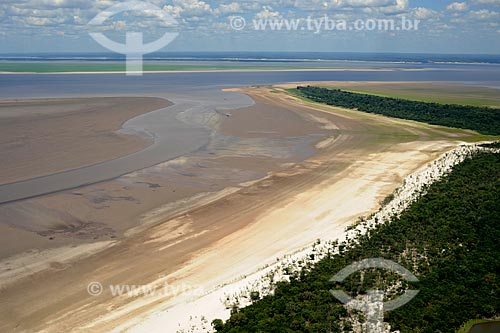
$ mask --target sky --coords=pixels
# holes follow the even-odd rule
[[[125,1],[103,0],[0,0],[0,53],[77,53],[110,52],[91,37],[88,33],[100,33],[119,43],[125,43],[127,32],[142,32],[145,43],[154,41],[167,33],[177,35],[173,41],[158,51],[165,52],[194,51],[263,51],[310,52],[449,53],[500,54],[500,0],[469,0],[456,2],[447,0],[257,0],[250,1],[174,0],[150,0],[151,8],[147,10],[138,10],[137,3],[128,6],[129,10],[114,15],[98,25],[88,24],[94,17]],[[393,20],[394,28],[387,29],[379,27],[381,20]],[[418,24],[418,29],[402,29],[402,20]]]

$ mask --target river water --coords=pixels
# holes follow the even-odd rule
[[[147,74],[141,77],[128,77],[122,74],[32,74],[0,75],[0,98],[47,98],[70,97],[125,96],[148,96],[165,98],[173,102],[173,106],[134,118],[125,124],[123,131],[146,134],[154,137],[155,143],[145,150],[117,159],[78,169],[20,182],[0,186],[0,203],[10,202],[112,179],[131,172],[149,167],[203,148],[208,143],[211,132],[204,122],[207,116],[214,113],[216,109],[231,109],[245,107],[252,104],[252,100],[243,94],[221,92],[223,88],[305,81],[446,81],[500,88],[500,65],[486,65],[434,66],[426,64],[425,67],[408,70],[395,70],[389,67],[385,70],[303,71],[204,72]]]

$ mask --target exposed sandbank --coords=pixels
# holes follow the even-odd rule
[[[170,102],[159,98],[94,98],[60,99],[0,100],[0,185],[38,177],[95,164],[139,151],[152,143],[152,139],[118,132],[126,121],[139,115],[169,106]]]
[[[51,247],[46,233],[51,231],[55,242],[74,241],[71,226],[83,235],[91,235],[91,239],[107,232],[118,237],[113,246],[95,255],[64,266],[56,265],[15,282],[0,292],[0,331],[27,331],[108,332],[113,329],[129,327],[152,311],[166,309],[186,299],[169,295],[158,297],[113,297],[108,290],[98,297],[91,297],[87,292],[87,285],[95,280],[105,285],[137,285],[154,284],[187,285],[208,290],[244,274],[249,274],[278,257],[307,245],[320,237],[336,237],[356,217],[376,210],[379,202],[401,184],[403,178],[446,151],[471,138],[474,134],[351,111],[308,103],[269,88],[237,89],[256,100],[256,105],[243,110],[226,111],[232,116],[221,117],[219,131],[206,150],[126,176],[114,181],[1,207],[0,216],[12,215],[25,218],[24,232],[33,226],[28,221],[38,221],[36,233],[47,249]],[[27,207],[46,212],[48,217],[43,221],[25,212]],[[175,327],[179,319],[174,314],[162,328]],[[50,224],[55,212],[65,212],[56,225]],[[282,121],[276,121],[284,113],[291,113]],[[258,117],[247,117],[253,111]],[[320,149],[311,156],[314,147]],[[102,221],[97,227],[92,221]]]

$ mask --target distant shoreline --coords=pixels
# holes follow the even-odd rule
[[[500,64],[500,55],[492,53],[468,54],[414,53],[374,52],[335,52],[271,51],[264,52],[248,51],[173,51],[171,52],[157,52],[144,56],[145,61],[198,61],[209,62],[226,61],[246,63],[253,62],[340,62],[354,62],[377,63],[436,64]],[[109,52],[59,52],[27,53],[5,52],[0,54],[0,61],[104,61],[108,62],[117,61],[124,61],[125,57],[121,55]]]
[[[336,72],[343,72],[347,71],[356,72],[384,72],[407,71],[435,71],[440,69],[426,68],[413,69],[409,68],[334,68],[312,68],[296,69],[298,68],[290,69],[267,69],[263,68],[261,69],[218,69],[214,70],[212,69],[202,70],[198,69],[190,70],[176,70],[154,71],[143,71],[144,74],[194,73],[209,73],[232,72],[323,72],[327,71]],[[91,71],[87,72],[83,71],[84,72],[0,72],[0,75],[78,75],[123,74],[127,74],[127,71]]]

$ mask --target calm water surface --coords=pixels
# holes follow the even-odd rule
[[[386,71],[343,71],[221,72],[145,74],[141,77],[128,77],[122,74],[88,74],[72,75],[36,74],[0,75],[0,98],[36,98],[118,96],[149,96],[166,98],[175,103],[174,106],[147,114],[131,120],[125,124],[125,130],[144,132],[155,136],[155,144],[145,150],[114,160],[87,167],[29,180],[0,186],[0,203],[10,202],[107,180],[166,161],[197,150],[208,143],[210,131],[200,123],[180,121],[181,114],[201,115],[219,108],[227,109],[244,107],[252,104],[251,100],[244,95],[233,93],[223,93],[221,89],[233,87],[307,81],[446,81],[500,88],[500,65],[426,65],[419,68],[413,68],[409,71],[402,70]]]

